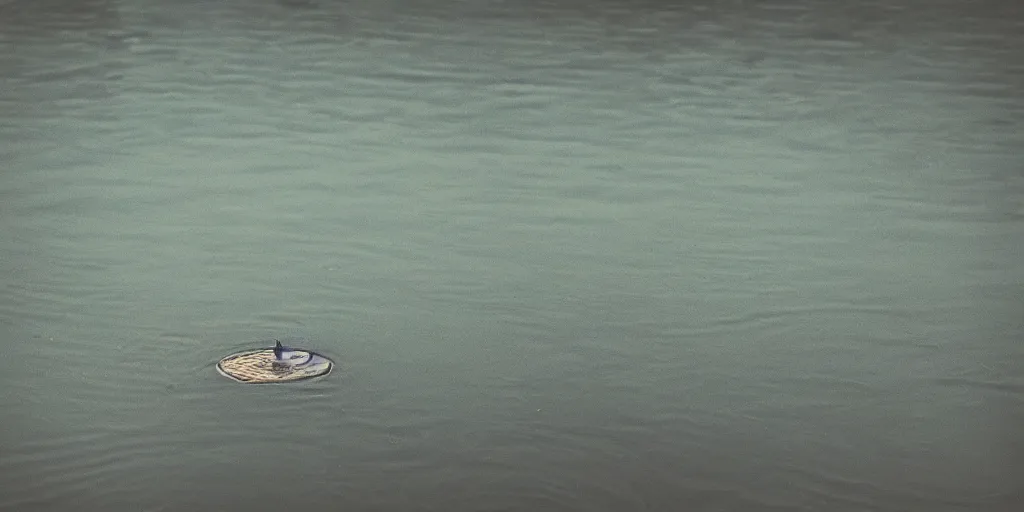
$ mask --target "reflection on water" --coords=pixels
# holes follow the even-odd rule
[[[1023,315],[1024,180],[1019,151],[1023,120],[1020,8],[1010,2],[977,9],[954,4],[825,5],[814,2],[704,2],[671,8],[654,2],[448,2],[440,4],[318,1],[116,2],[28,2],[0,0],[0,202],[3,347],[0,448],[0,510],[279,508],[286,504],[390,510],[676,510],[976,510],[1009,511],[1022,501],[1019,425],[1024,424]],[[243,386],[216,373],[219,358],[281,336],[299,336],[339,365],[328,377],[293,385]]]

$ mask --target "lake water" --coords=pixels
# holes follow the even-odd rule
[[[1024,4],[1013,1],[868,1],[851,4],[808,0],[667,2],[502,0],[304,0],[60,1],[0,0],[0,509],[137,511],[309,509],[367,511],[1019,511],[1024,496]],[[328,377],[295,384],[256,386],[234,383],[214,371],[221,356],[291,336],[338,361]]]

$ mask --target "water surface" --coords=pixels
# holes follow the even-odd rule
[[[696,2],[673,8],[658,2],[447,1],[431,3],[281,0],[0,2],[0,336],[1,343],[0,510],[274,510],[297,506],[355,510],[772,510],[1013,511],[1024,501],[1024,170],[1024,21],[1016,2],[863,2],[854,7],[807,0]],[[292,385],[246,387],[222,378],[213,367],[224,354],[296,335],[340,364],[328,378]]]

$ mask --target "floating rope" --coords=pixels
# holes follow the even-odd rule
[[[223,358],[217,365],[218,371],[223,375],[236,381],[246,383],[263,383],[286,382],[301,380],[328,374],[332,370],[333,364],[329,359],[316,353],[293,349],[286,349],[291,358],[282,361],[280,352],[273,349],[259,349],[237,353]]]

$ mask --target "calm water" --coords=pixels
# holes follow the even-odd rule
[[[310,509],[368,511],[641,511],[1017,511],[1024,501],[1024,7],[1018,2],[834,2],[706,0],[671,9],[666,2],[220,0],[0,1],[0,412],[0,509],[140,511]],[[213,366],[225,354],[293,335],[340,363],[329,377],[293,385],[244,386],[219,376]]]

